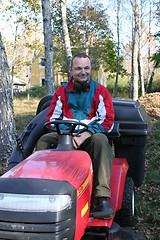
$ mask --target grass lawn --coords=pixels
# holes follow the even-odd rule
[[[18,137],[20,134],[31,120],[35,117],[37,108],[39,101],[39,99],[37,98],[31,98],[28,102],[27,98],[21,99],[19,99],[15,98],[13,102],[14,106],[15,118],[17,133]]]

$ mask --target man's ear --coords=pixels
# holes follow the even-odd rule
[[[69,71],[71,74],[72,70],[71,65],[69,68]]]

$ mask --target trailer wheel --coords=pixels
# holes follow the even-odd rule
[[[119,211],[117,211],[115,218],[115,220],[120,226],[125,227],[129,227],[133,225],[134,217],[134,200],[135,196],[134,187],[134,183],[131,177],[126,177],[126,180],[124,190],[123,196],[122,207]]]

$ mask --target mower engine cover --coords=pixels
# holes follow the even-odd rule
[[[88,222],[92,189],[93,172],[92,167],[92,163],[89,155],[83,151],[67,151],[43,150],[41,151],[37,151],[17,165],[0,178],[0,218],[1,222],[0,227],[0,239],[12,239],[23,240],[36,239],[40,240],[57,239],[81,239],[85,231]]]

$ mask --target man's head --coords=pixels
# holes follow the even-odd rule
[[[74,85],[77,90],[81,90],[87,88],[87,86],[89,86],[90,79],[91,73],[91,60],[89,56],[84,53],[78,53],[73,57],[71,62],[70,73],[72,74],[74,81]]]

